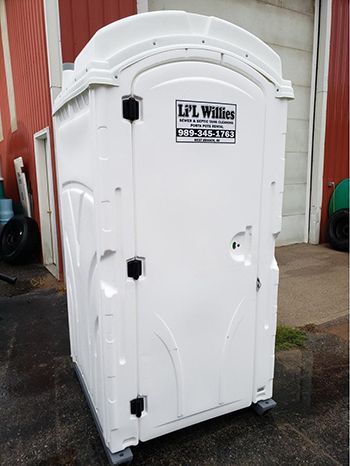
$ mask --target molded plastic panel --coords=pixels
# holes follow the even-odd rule
[[[271,398],[272,391],[277,302],[278,269],[274,256],[274,244],[281,227],[287,99],[293,95],[290,83],[281,78],[278,57],[255,37],[228,23],[184,13],[168,12],[144,15],[145,29],[136,31],[143,43],[135,44],[133,33],[144,24],[141,15],[107,27],[91,40],[77,61],[85,69],[72,72],[65,89],[57,100],[54,119],[72,358],[78,367],[100,424],[104,442],[111,452],[117,452],[144,440]],[[123,100],[131,95],[140,101],[139,119],[132,122],[122,117]],[[140,418],[130,412],[130,401],[143,395],[145,408]],[[267,79],[257,66],[267,58],[274,69],[275,80]],[[141,276],[128,277],[128,260],[141,260]],[[205,125],[223,127],[222,133],[198,133]],[[241,43],[247,37],[254,56],[251,63]],[[213,113],[199,122],[202,105],[210,105]],[[176,100],[182,101],[181,119],[188,111],[194,121],[181,121]],[[149,36],[158,29],[163,42],[154,46]],[[167,33],[160,23],[176,19],[173,28]],[[176,132],[195,122],[192,132]],[[105,51],[115,52],[109,61]]]
[[[142,97],[142,120],[135,122],[133,135],[135,190],[136,254],[145,257],[145,274],[137,284],[137,309],[139,328],[139,393],[147,396],[147,412],[141,419],[141,441],[177,428],[176,421],[183,420],[189,424],[194,423],[196,414],[229,405],[231,410],[251,404],[254,354],[257,264],[259,232],[261,177],[263,158],[265,122],[265,97],[263,91],[250,80],[235,72],[215,64],[192,62],[180,62],[159,66],[143,73],[133,83],[133,94]],[[207,110],[212,101],[225,108],[236,105],[236,143],[176,143],[175,126],[178,110],[174,102],[179,99],[195,103],[196,107],[191,113],[200,117],[190,119],[194,127],[211,118],[202,119],[202,106]],[[243,236],[236,245],[246,260],[236,261],[231,239],[243,231]],[[203,127],[214,125],[202,123]]]

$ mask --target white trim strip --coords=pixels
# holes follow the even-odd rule
[[[316,83],[315,108],[313,123],[313,139],[312,156],[310,161],[311,185],[310,210],[310,215],[308,237],[310,243],[315,244],[319,244],[320,230],[320,225],[322,202],[324,158],[324,153],[326,125],[328,86],[329,53],[330,47],[332,0],[320,1],[319,35]],[[315,6],[318,7],[318,1]]]
[[[305,207],[305,211],[304,242],[309,242],[310,215],[311,191],[312,163],[313,142],[314,130],[314,122],[316,98],[317,70],[318,61],[317,59],[318,55],[319,41],[320,17],[320,0],[316,0],[314,6],[315,10],[314,15],[314,25],[313,42],[312,63],[311,82],[310,97],[309,122],[308,141],[307,164],[306,202]]]
[[[55,99],[61,90],[62,80],[62,64],[61,41],[60,35],[59,12],[58,0],[43,0],[46,38],[49,78],[49,84],[52,108]]]
[[[149,11],[148,0],[137,0],[137,12],[138,14],[147,12]]]
[[[58,234],[57,229],[55,200],[52,162],[51,141],[49,128],[45,128],[33,135],[34,141],[34,152],[36,169],[38,197],[43,254],[43,261],[46,268],[58,279],[59,275]]]

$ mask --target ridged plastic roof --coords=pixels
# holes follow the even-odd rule
[[[107,60],[118,52],[137,44],[145,42],[150,48],[155,40],[162,39],[166,42],[169,38],[173,43],[176,36],[185,38],[189,43],[196,38],[204,40],[212,39],[226,42],[228,51],[233,47],[243,49],[246,53],[259,57],[269,68],[274,70],[277,75],[281,75],[281,64],[279,56],[266,44],[251,33],[227,21],[215,17],[211,17],[179,11],[158,11],[128,17],[113,23],[99,30],[78,56],[76,60],[76,67],[77,71],[87,66],[90,61],[98,60]]]
[[[92,38],[77,57],[74,66],[74,70],[65,80],[62,90],[55,103],[56,110],[85,87],[94,82],[108,84],[108,73],[121,67],[125,64],[162,50],[171,48],[192,47],[214,49],[237,56],[263,74],[281,88],[280,97],[293,98],[293,92],[290,82],[283,80],[281,62],[279,56],[267,45],[257,37],[245,30],[229,22],[215,17],[211,17],[179,11],[159,11],[131,16],[115,22],[99,30]]]

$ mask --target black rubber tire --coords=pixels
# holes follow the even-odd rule
[[[342,209],[335,212],[329,217],[328,224],[328,239],[331,246],[335,249],[341,251],[349,252],[349,209]]]
[[[38,226],[34,219],[18,215],[13,217],[6,223],[1,232],[0,239],[0,253],[1,257],[5,262],[12,263],[24,263],[32,261],[38,258],[38,254],[40,250],[40,235]]]

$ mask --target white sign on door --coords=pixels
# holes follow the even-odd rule
[[[236,126],[237,104],[199,101],[176,100],[176,143],[217,143],[234,144],[236,141]]]

